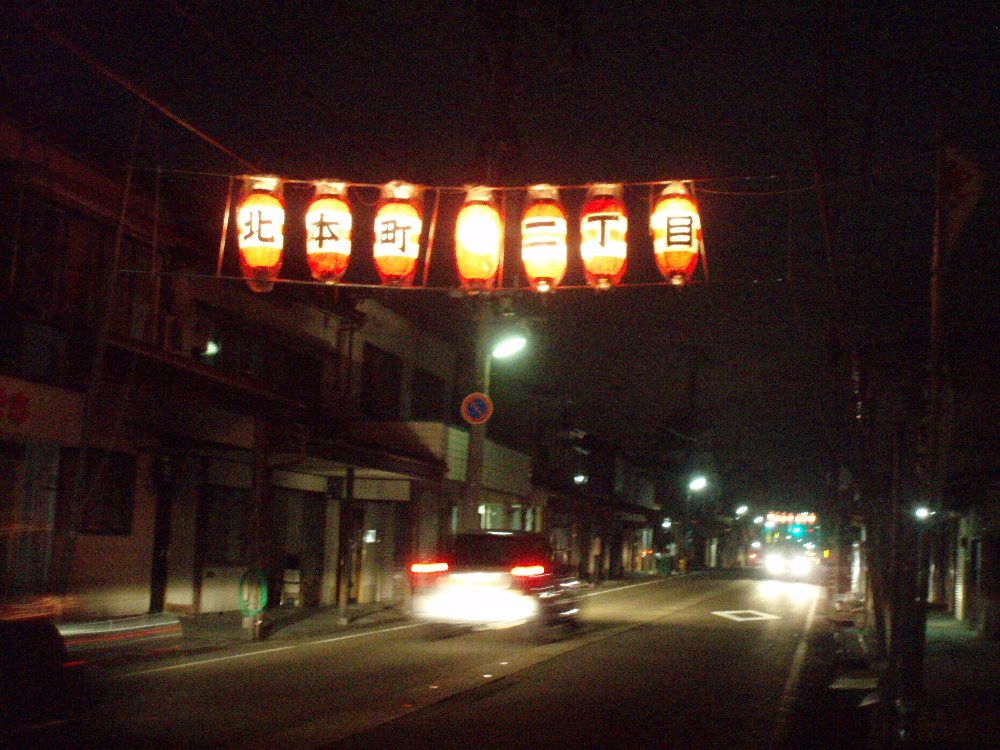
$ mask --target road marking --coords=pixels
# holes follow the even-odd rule
[[[241,653],[193,660],[183,663],[154,667],[142,670],[110,675],[101,679],[101,681],[110,681],[207,665],[217,663],[266,655],[297,648],[377,635],[383,633],[420,627],[423,623],[413,623],[404,625],[341,635],[313,640],[296,642],[291,644],[258,649]]]
[[[787,740],[789,729],[789,720],[792,715],[795,701],[795,692],[800,679],[801,673],[808,647],[808,637],[812,629],[812,625],[818,602],[818,589],[814,589],[814,595],[807,615],[803,632],[797,645],[788,677],[786,681],[781,699],[772,730],[772,745],[779,746]]]
[[[304,641],[300,641],[286,645],[256,649],[240,653],[192,660],[182,663],[153,667],[136,671],[118,673],[100,677],[98,681],[107,682],[165,672],[174,671],[230,661],[244,659],[271,654],[296,648],[372,636],[384,633],[422,627],[425,623],[411,623],[402,625],[354,633],[350,633]],[[649,581],[624,585],[581,594],[581,597],[589,597],[657,583],[662,583],[664,579],[656,578]]]
[[[579,595],[581,598],[586,597],[590,597],[629,589],[663,582],[671,579],[665,579],[657,578],[649,581],[637,583],[631,583],[581,594]]]
[[[721,617],[735,621],[740,622],[758,621],[767,620],[781,619],[780,616],[753,610],[737,610],[735,611],[713,611],[712,614]]]

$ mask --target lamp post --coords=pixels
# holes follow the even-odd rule
[[[687,491],[685,497],[686,512],[688,517],[688,525],[691,531],[692,538],[691,540],[694,544],[694,527],[693,518],[694,514],[691,505],[691,500],[692,494],[698,493],[702,493],[708,488],[708,479],[703,475],[694,475],[690,479],[687,485]],[[702,537],[705,537],[706,548],[702,555],[703,561],[707,563],[707,546],[708,540],[705,536],[705,529],[703,524],[701,530]],[[687,549],[687,544],[685,544],[685,556],[687,557],[692,550]]]
[[[477,392],[489,398],[491,363],[493,358],[505,358],[516,354],[526,346],[527,340],[523,334],[517,332],[495,335],[495,330],[487,319],[485,308],[480,307],[477,323],[475,365],[476,369],[474,387]],[[470,422],[466,469],[464,506],[468,514],[477,513],[480,503],[486,432],[486,419]]]

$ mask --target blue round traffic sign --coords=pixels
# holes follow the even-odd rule
[[[493,412],[493,402],[487,394],[478,392],[468,394],[463,400],[460,409],[462,417],[465,421],[471,424],[480,424],[485,422],[489,419]]]

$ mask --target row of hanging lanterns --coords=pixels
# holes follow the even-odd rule
[[[242,274],[253,291],[269,291],[280,276],[284,242],[284,207],[279,179],[271,177],[252,178],[238,210],[238,243]],[[591,185],[580,213],[580,253],[587,283],[601,290],[618,285],[626,271],[628,220],[620,183]],[[373,259],[383,285],[411,286],[419,260],[422,217],[416,185],[397,181],[383,186],[374,221]],[[521,260],[528,281],[538,292],[547,292],[559,286],[568,267],[567,218],[556,186],[540,185],[529,188],[521,221]],[[455,224],[456,267],[463,289],[481,291],[494,288],[501,269],[504,244],[504,223],[492,188],[476,187],[469,189]],[[665,280],[680,286],[688,281],[697,266],[702,237],[698,208],[684,183],[671,181],[662,190],[651,211],[650,225],[657,267]],[[346,272],[351,254],[352,216],[345,183],[319,182],[305,216],[306,251],[310,271],[316,282],[337,283]]]

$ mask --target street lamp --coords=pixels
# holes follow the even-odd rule
[[[502,359],[513,355],[521,351],[527,345],[527,338],[521,333],[515,331],[504,333],[493,341],[493,345],[491,353],[492,358]]]
[[[692,478],[689,483],[688,489],[692,491],[699,492],[705,489],[708,484],[706,477],[699,475]]]
[[[491,363],[494,358],[501,359],[515,355],[526,347],[527,339],[521,331],[509,330],[492,337],[484,313],[481,309],[477,333],[476,370],[475,389],[488,398],[489,394]],[[470,423],[467,456],[465,486],[465,509],[479,509],[480,502],[486,432],[486,419]]]

